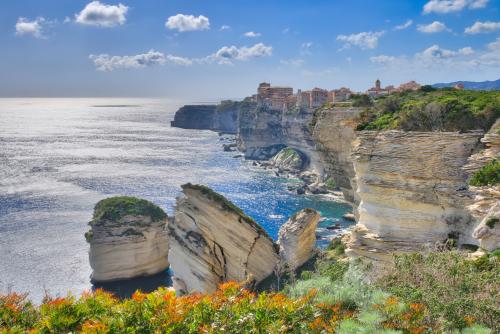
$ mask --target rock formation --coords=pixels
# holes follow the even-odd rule
[[[467,189],[467,177],[462,168],[473,151],[478,147],[481,132],[461,133],[441,132],[363,131],[356,134],[358,138],[353,150],[354,166],[356,174],[357,194],[360,198],[358,223],[352,234],[347,253],[356,256],[363,256],[377,260],[390,261],[392,252],[420,251],[450,237],[458,239],[458,243],[469,243],[474,221],[465,207],[470,200],[470,195]]]
[[[187,184],[182,186],[185,196],[177,199],[175,218],[169,225],[170,239],[170,261],[174,276],[174,286],[179,293],[200,292],[214,292],[220,283],[231,280],[238,281],[250,280],[257,283],[271,275],[276,266],[278,259],[277,248],[273,241],[262,228],[233,204],[223,197],[204,186]]]
[[[239,107],[240,103],[231,101],[223,101],[217,105],[186,105],[182,107],[175,113],[174,119],[171,123],[171,126],[176,127],[190,129],[196,129],[211,130],[225,133],[236,134],[237,130]]]
[[[317,114],[313,122],[314,129],[313,136],[316,143],[316,148],[320,155],[325,174],[333,178],[335,184],[343,193],[346,200],[353,205],[354,214],[356,215],[359,200],[355,192],[357,188],[353,161],[351,155],[353,142],[356,138],[356,119],[361,111],[359,108],[335,108],[323,110]]]
[[[270,161],[270,163],[273,167],[278,168],[279,171],[284,172],[282,171],[288,172],[297,173],[303,170],[307,165],[307,157],[303,156],[303,154],[297,151],[292,148],[284,148],[273,157]]]
[[[95,208],[93,218],[89,224],[91,228],[85,235],[90,245],[89,258],[92,271],[91,281],[100,282],[127,279],[136,277],[156,274],[167,269],[169,265],[168,260],[168,247],[167,216],[160,208],[148,201],[130,197],[113,197],[100,201]]]
[[[294,270],[298,268],[310,259],[315,254],[316,232],[317,225],[321,216],[318,212],[312,209],[304,209],[297,213],[286,222],[279,230],[279,238],[280,256],[282,263],[287,265],[290,270]]]

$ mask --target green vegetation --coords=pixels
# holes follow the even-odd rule
[[[373,106],[373,102],[371,98],[368,95],[364,94],[353,94],[352,96],[351,94],[352,106],[355,107],[371,107]]]
[[[328,177],[326,181],[325,180],[325,184],[327,188],[327,189],[332,191],[335,190],[336,186],[336,184],[333,178],[332,177]]]
[[[475,186],[487,186],[500,185],[500,160],[494,159],[488,164],[482,168],[477,172],[473,175],[469,182],[470,185]]]
[[[429,308],[429,314],[433,321],[441,328],[448,330],[466,327],[473,321],[489,327],[494,330],[500,330],[498,320],[500,316],[500,263],[497,257],[486,255],[474,261],[468,259],[461,253],[453,251],[438,253],[402,255],[395,258],[395,267],[392,272],[381,278],[378,282],[378,286],[398,297],[406,303],[421,303]]]
[[[133,215],[150,216],[154,222],[166,219],[167,215],[161,208],[146,200],[133,197],[123,196],[118,196],[105,199],[98,202],[95,207],[92,222],[91,220],[90,225],[102,224],[108,222],[114,222],[127,215]]]
[[[496,217],[492,217],[488,218],[485,224],[490,228],[492,229],[495,228],[496,223],[500,222],[500,219]]]
[[[406,131],[453,131],[488,130],[500,116],[500,91],[479,91],[438,89],[440,90],[424,88],[415,92],[405,92],[394,94],[376,99],[371,106],[365,98],[355,97],[358,101],[354,100],[353,105],[367,108],[360,116],[357,130],[383,130],[398,129]]]

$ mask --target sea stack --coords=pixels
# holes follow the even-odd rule
[[[93,219],[89,224],[91,228],[86,234],[86,238],[90,245],[89,260],[93,271],[91,278],[93,282],[101,282],[128,279],[136,277],[152,275],[162,272],[168,268],[168,245],[167,216],[163,210],[151,202],[141,199],[123,196],[104,199],[97,203],[94,210]]]
[[[173,280],[176,291],[181,294],[195,292],[210,293],[216,290],[219,284],[228,281],[259,283],[273,273],[279,259],[276,245],[263,228],[246,215],[236,206],[221,195],[205,186],[199,185],[186,184],[182,186],[184,196],[177,199],[175,218],[169,225],[170,241],[170,261],[174,276]]]
[[[287,265],[289,270],[295,270],[301,266],[314,256],[315,252],[316,234],[317,225],[321,217],[319,213],[313,209],[308,208],[298,212],[287,221],[279,230],[279,241],[280,255],[282,263]]]

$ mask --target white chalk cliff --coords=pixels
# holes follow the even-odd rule
[[[156,274],[166,270],[169,266],[168,259],[168,246],[167,217],[153,217],[148,214],[127,214],[114,219],[98,219],[90,222],[91,230],[85,234],[90,245],[89,256],[90,265],[93,271],[91,277],[93,281],[100,282],[127,279]]]
[[[260,282],[272,274],[278,261],[278,255],[277,248],[273,241],[261,227],[225,198],[206,187],[197,185],[185,184],[182,188],[185,196],[177,199],[175,218],[169,225],[170,241],[170,249],[169,258],[173,272],[174,288],[180,293],[202,292],[207,293],[215,291],[220,283],[228,281],[250,281],[254,283]]]
[[[282,263],[287,265],[289,270],[295,270],[301,266],[314,256],[315,252],[316,234],[317,225],[321,217],[319,213],[312,209],[305,209],[300,211],[290,218],[285,224],[280,227],[278,243],[280,250],[280,256]]]

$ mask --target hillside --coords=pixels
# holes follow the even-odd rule
[[[433,88],[438,88],[453,87],[459,84],[463,85],[465,89],[470,90],[500,90],[500,79],[493,81],[472,82],[474,81],[459,81],[448,83],[437,83],[431,86],[435,87]]]

